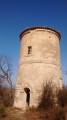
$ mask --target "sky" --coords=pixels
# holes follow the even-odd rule
[[[63,84],[67,85],[67,76],[65,71],[67,71],[67,39],[67,0],[0,0],[0,54],[4,54],[5,55],[10,56],[12,57],[13,65],[14,79],[13,83],[15,84],[16,82],[17,74],[18,64],[20,48],[20,40],[19,36],[22,30],[28,27],[35,26],[46,26],[51,27],[60,31],[61,35],[60,45],[60,49],[61,63],[62,68]]]

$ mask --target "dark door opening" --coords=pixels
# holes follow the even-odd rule
[[[26,102],[29,107],[30,101],[30,89],[28,88],[24,88],[24,90],[26,93]]]

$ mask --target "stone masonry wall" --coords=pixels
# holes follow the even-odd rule
[[[19,107],[25,109],[27,105],[26,100],[26,94],[24,90],[24,88],[29,88],[30,90],[30,107],[33,106],[37,106],[38,104],[38,99],[40,94],[41,94],[43,86],[46,82],[50,81],[52,82],[54,86],[61,87],[62,87],[62,76],[61,72],[60,57],[59,39],[59,37],[57,33],[53,31],[45,29],[37,29],[33,30],[29,30],[22,36],[21,41],[20,54],[18,70],[17,82],[15,96],[14,106]],[[32,48],[31,52],[32,53],[28,54],[28,47],[31,46]]]

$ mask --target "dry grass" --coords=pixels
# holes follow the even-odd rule
[[[62,104],[58,107],[57,108],[54,104],[54,102],[52,98],[53,96],[51,88],[48,87],[50,86],[46,87],[46,89],[44,89],[43,93],[41,98],[40,105],[38,108],[34,108],[34,107],[27,109],[24,113],[21,109],[10,107],[5,107],[5,109],[3,105],[2,108],[0,111],[2,115],[0,118],[0,120],[63,120],[67,120],[67,118],[65,119],[65,113],[66,115],[67,116],[67,108],[66,104],[67,106],[67,100],[66,102],[67,95],[66,97],[67,93],[67,86],[66,88],[61,90],[60,92],[59,90],[59,103],[61,103],[61,101],[64,105],[63,107]],[[1,102],[0,106],[0,108],[2,104]],[[65,99],[65,100],[63,99],[64,97]]]
[[[65,109],[61,108],[55,108],[51,109],[51,108],[46,110],[42,109],[40,110],[36,108],[32,108],[28,109],[23,113],[24,112],[20,109],[15,108],[11,107],[10,107],[6,109],[6,116],[1,118],[0,119],[1,120],[65,120],[65,113],[67,110],[67,106]]]
[[[30,109],[23,115],[24,119],[22,120],[65,120],[65,116],[64,111],[61,107],[61,109],[59,108],[55,108],[51,109],[51,108],[46,110],[42,109],[44,110],[40,109],[42,110],[35,109],[31,108],[33,109]]]
[[[7,107],[9,108],[6,108],[6,116],[0,118],[0,120],[24,120],[22,119],[23,117],[23,111],[20,109],[11,107]]]

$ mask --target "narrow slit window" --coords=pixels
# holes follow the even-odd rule
[[[28,54],[31,54],[32,50],[32,46],[28,46]]]

